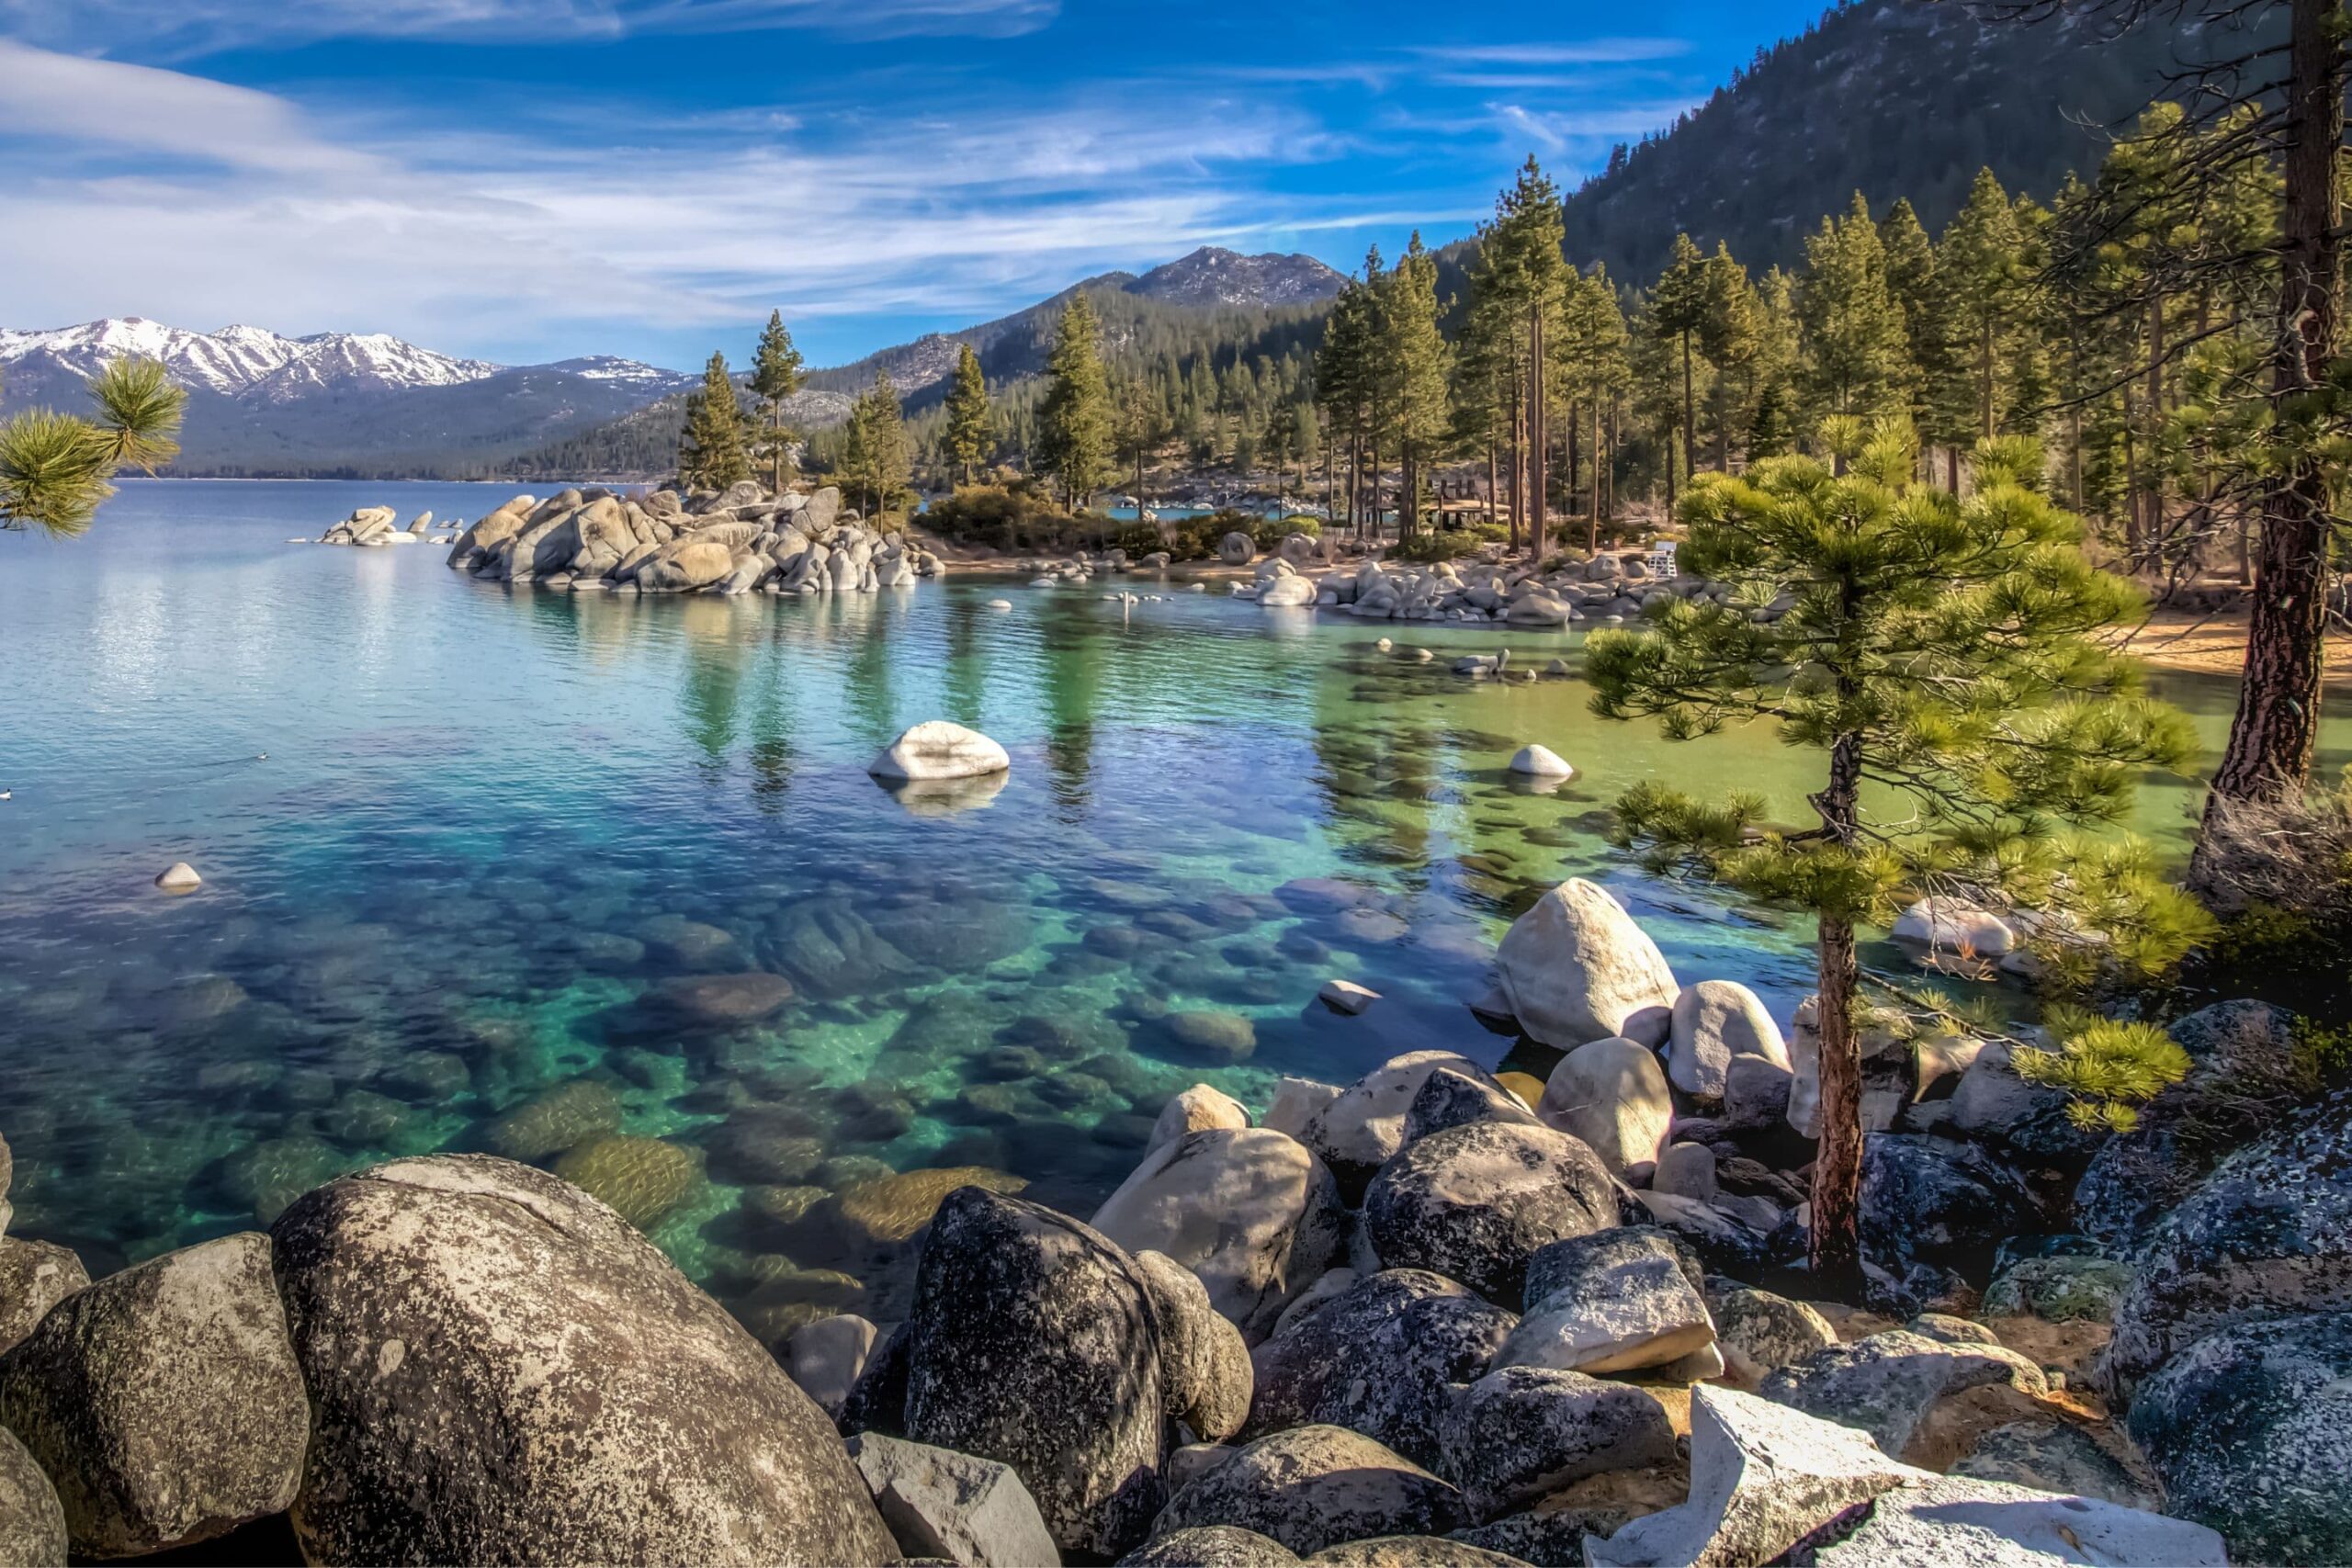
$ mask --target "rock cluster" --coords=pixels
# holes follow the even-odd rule
[[[599,488],[568,490],[545,501],[519,495],[465,529],[454,542],[447,564],[482,579],[576,591],[606,590],[628,592],[815,593],[901,588],[943,570],[939,559],[896,532],[881,533],[841,507],[838,490],[771,496],[749,480],[720,493],[698,493],[687,499],[665,489],[639,501]]]
[[[1680,600],[1732,604],[1728,586],[1693,576],[1654,577],[1644,556],[1604,554],[1550,571],[1486,560],[1444,562],[1428,566],[1393,566],[1375,559],[1337,568],[1312,578],[1302,570],[1319,552],[1291,549],[1287,539],[1283,549],[1258,565],[1254,581],[1234,585],[1233,593],[1265,605],[1317,605],[1368,618],[1494,624],[1536,628],[1562,626],[1576,621],[1611,625],[1637,619],[1654,606]],[[1246,536],[1233,535],[1222,558],[1229,565],[1247,565],[1253,554]],[[1791,606],[1778,600],[1746,609],[1755,620],[1774,620]]]
[[[426,539],[434,519],[431,511],[413,518],[405,528],[396,526],[396,513],[389,506],[356,508],[351,514],[324,532],[318,542],[322,544],[370,547],[380,547],[399,544],[412,544]],[[450,536],[436,536],[434,542],[446,542]]]

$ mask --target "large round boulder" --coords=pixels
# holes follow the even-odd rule
[[[1114,1558],[1143,1539],[1164,1497],[1159,1470],[1165,1423],[1160,1338],[1148,1287],[1127,1255],[1094,1229],[1035,1204],[967,1187],[950,1193],[937,1211],[918,1267],[913,1306],[907,1321],[904,1435],[913,1440],[1009,1464],[1025,1483],[1063,1551]]]
[[[1341,1247],[1344,1214],[1331,1175],[1306,1146],[1272,1128],[1206,1128],[1157,1145],[1093,1216],[1093,1227],[1125,1249],[1160,1251],[1198,1276],[1215,1307],[1254,1342],[1269,1334],[1286,1305],[1329,1266]]]
[[[1007,771],[1011,763],[1003,746],[986,736],[946,720],[928,720],[910,727],[868,765],[868,773],[886,784],[971,778]]]
[[[1505,1306],[1519,1306],[1529,1258],[1547,1243],[1614,1225],[1618,1211],[1614,1184],[1594,1152],[1574,1137],[1542,1125],[1476,1121],[1432,1134],[1409,1145],[1370,1183],[1363,1212],[1365,1235],[1384,1266],[1433,1270]]]
[[[1372,1177],[1404,1145],[1407,1119],[1422,1088],[1432,1075],[1444,1069],[1500,1089],[1489,1075],[1467,1058],[1450,1051],[1424,1050],[1394,1056],[1317,1108],[1307,1121],[1300,1137],[1330,1169],[1343,1195],[1351,1201],[1360,1198]]]
[[[1732,1062],[1741,1056],[1758,1057],[1787,1069],[1791,1060],[1781,1031],[1759,998],[1746,986],[1728,980],[1708,979],[1683,987],[1672,1004],[1667,1072],[1673,1085],[1698,1100],[1713,1101],[1725,1098]]]
[[[1255,1394],[1244,1437],[1255,1437],[1311,1422],[1343,1426],[1376,1439],[1423,1464],[1438,1463],[1440,1426],[1456,1388],[1481,1376],[1518,1321],[1513,1314],[1468,1292],[1452,1280],[1418,1269],[1387,1269],[1359,1280],[1327,1299],[1308,1303],[1292,1322],[1253,1353]]]
[[[1662,953],[1615,898],[1597,884],[1574,877],[1553,889],[1514,922],[1499,944],[1497,959],[1501,987],[1523,1031],[1541,1043],[1566,1050],[1597,1039],[1622,1035],[1653,1046],[1667,1039],[1679,987]]]
[[[270,1238],[246,1232],[164,1255],[109,1277],[62,1300],[0,1363],[0,1426],[15,1433],[55,1485],[76,1553],[96,1558],[135,1556],[208,1540],[285,1508],[293,1501],[311,1427],[303,1383],[272,1276]]]
[[[2352,1311],[2271,1319],[2223,1329],[2183,1349],[2141,1387],[2130,1411],[2127,1430],[2163,1480],[2168,1512],[2209,1525],[2227,1538],[2237,1561],[2307,1564],[2352,1559]]]
[[[1248,1348],[1236,1325],[1215,1311],[1200,1280],[1191,1270],[1159,1253],[1147,1250],[1135,1253],[1132,1260],[1151,1298],[1159,1331],[1161,1376],[1170,1416],[1183,1423],[1201,1441],[1220,1442],[1240,1429],[1251,1403],[1253,1371]]]
[[[1629,1384],[1601,1381],[1572,1371],[1510,1366],[1488,1373],[1457,1395],[1442,1431],[1444,1472],[1463,1488],[1471,1517],[1482,1521],[1535,1503],[1577,1480],[1597,1472],[1669,1463],[1676,1456],[1676,1438],[1665,1408],[1654,1395]]]
[[[1631,1039],[1612,1037],[1592,1040],[1571,1050],[1553,1068],[1536,1109],[1543,1122],[1586,1144],[1612,1175],[1624,1176],[1638,1166],[1654,1166],[1665,1151],[1673,1120],[1672,1097],[1654,1051]]]
[[[1871,1134],[1866,1139],[1860,1191],[1860,1235],[1864,1258],[1899,1279],[1915,1264],[1963,1269],[1981,1279],[1988,1272],[1993,1249],[2003,1238],[2037,1229],[2042,1211],[2033,1192],[2018,1172],[1976,1145],[1911,1134]]]
[[[892,1562],[897,1550],[831,1425],[763,1348],[613,1212],[548,1173],[484,1156],[441,1156],[390,1162],[311,1192],[274,1226],[281,1289],[317,1423],[293,1519],[309,1558],[323,1562],[534,1562],[575,1560],[588,1542],[607,1561],[808,1563]]]
[[[1335,1425],[1309,1425],[1260,1438],[1180,1490],[1170,1501],[1156,1528],[1160,1532],[1222,1524],[1263,1534],[1303,1556],[1342,1542],[1397,1535],[1438,1535],[1464,1522],[1461,1496],[1454,1487],[1368,1437]]]
[[[0,1568],[46,1568],[67,1561],[69,1537],[63,1514],[52,1485],[22,1443],[5,1428],[0,1428]]]

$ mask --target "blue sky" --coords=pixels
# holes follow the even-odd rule
[[[783,309],[813,363],[836,363],[910,335],[989,318],[1111,266],[1139,270],[1203,244],[1311,253],[1346,270],[1374,241],[1392,252],[1417,225],[1434,244],[1468,231],[1530,151],[1571,187],[1620,141],[1672,120],[1764,44],[1804,27],[1822,0],[1653,0],[1646,6],[1210,0],[1170,6],[1123,0],[0,0],[0,326],[37,327],[130,313],[207,331],[236,321],[291,333],[380,330],[447,352],[518,363],[605,352],[689,367],[720,346],[740,361],[771,306]]]

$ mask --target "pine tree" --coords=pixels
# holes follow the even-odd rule
[[[1702,310],[1698,333],[1699,349],[1713,371],[1709,408],[1715,436],[1717,470],[1729,472],[1730,454],[1736,439],[1744,446],[1759,393],[1759,372],[1765,346],[1762,305],[1746,270],[1721,242],[1704,264],[1702,279]]]
[[[1061,316],[1055,346],[1047,362],[1048,387],[1040,412],[1038,465],[1057,482],[1067,507],[1075,512],[1108,480],[1113,458],[1113,417],[1106,373],[1100,355],[1098,317],[1086,293],[1073,293]]]
[[[895,507],[909,485],[911,468],[899,397],[887,371],[877,370],[873,385],[854,401],[845,429],[841,467],[842,477],[859,493],[865,514],[873,518]]]
[[[1709,304],[1705,259],[1687,233],[1677,233],[1669,264],[1650,291],[1651,320],[1656,332],[1679,343],[1681,389],[1681,426],[1686,470],[1697,472],[1693,355],[1693,339],[1705,321]]]
[[[1412,537],[1417,531],[1426,467],[1441,448],[1452,420],[1449,395],[1450,350],[1439,328],[1436,262],[1415,231],[1405,254],[1383,282],[1379,361],[1385,368],[1388,392],[1384,400],[1390,441],[1401,466],[1399,537]]]
[[[1865,200],[1859,192],[1844,218],[1825,217],[1806,243],[1806,265],[1798,284],[1797,310],[1803,335],[1801,385],[1815,415],[1843,414],[1868,417],[1897,412],[1905,406],[1909,378],[1908,347],[1904,315],[1890,288],[1884,251]]]
[[[714,352],[707,363],[703,386],[690,396],[679,461],[681,478],[689,487],[723,490],[752,476],[751,461],[745,447],[741,412],[736,389],[722,353]]]
[[[1623,392],[1630,378],[1627,328],[1615,291],[1604,269],[1596,268],[1592,275],[1576,276],[1564,304],[1558,343],[1566,394],[1589,433],[1588,451],[1591,466],[1587,545],[1588,552],[1597,551],[1607,508],[1602,493],[1610,457],[1603,432],[1603,411]]]
[[[1812,1194],[1812,1255],[1818,1290],[1855,1283],[1860,1161],[1857,923],[1887,918],[1901,898],[1924,892],[2053,911],[2109,935],[2114,960],[2153,969],[2172,962],[2207,929],[2196,911],[2131,851],[2062,839],[2060,829],[2110,824],[2126,813],[2140,769],[2181,766],[2196,749],[2185,717],[2137,696],[2135,671],[2091,640],[2135,610],[2131,587],[2092,570],[2080,552],[2081,525],[2039,493],[2039,456],[2016,440],[1979,448],[1977,490],[1965,501],[1917,480],[1917,451],[1905,427],[1885,423],[1842,477],[1806,458],[1769,458],[1743,476],[1699,479],[1683,505],[1683,568],[1735,585],[1734,602],[1673,601],[1641,632],[1596,632],[1587,648],[1595,711],[1608,717],[1657,716],[1673,740],[1770,719],[1786,743],[1823,754],[1823,788],[1809,796],[1818,824],[1798,831],[1762,825],[1763,802],[1742,795],[1711,807],[1654,784],[1638,786],[1619,804],[1619,833],[1658,865],[1690,864],[1758,895],[1810,911],[1817,926],[1822,1129]],[[1783,594],[1795,602],[1779,619],[1752,619],[1751,611]]]
[[[2016,405],[2017,379],[2030,332],[2026,239],[2016,210],[1993,172],[1985,167],[1975,175],[1969,200],[1943,232],[1939,263],[1940,285],[1951,329],[1951,386],[1964,395],[1974,436],[1999,434]]]
[[[969,343],[961,344],[956,367],[944,403],[946,425],[944,440],[946,455],[968,484],[975,478],[978,465],[988,454],[992,435],[988,388],[978,357]]]
[[[1904,392],[1907,415],[1917,432],[1932,444],[1943,438],[1933,414],[1932,388],[1950,382],[1949,367],[1943,346],[1945,325],[1935,248],[1908,198],[1897,197],[1878,225],[1885,263],[1888,291],[1902,313],[1904,329]]]
[[[1115,391],[1113,425],[1114,449],[1118,457],[1131,468],[1139,515],[1146,504],[1145,472],[1149,457],[1169,435],[1161,402],[1148,383],[1138,376],[1122,378]]]
[[[783,421],[784,403],[801,388],[806,379],[803,360],[778,312],[774,311],[757,344],[750,383],[751,390],[761,400],[769,422],[763,454],[770,463],[772,492],[781,494],[786,486],[789,462],[789,436]]]
[[[123,468],[133,467],[151,474],[178,454],[177,438],[187,394],[173,384],[160,361],[129,356],[110,361],[85,382],[98,412],[95,421],[32,408],[0,423],[0,530],[39,529],[58,538],[77,536],[88,529],[100,505],[115,492],[108,480]]]

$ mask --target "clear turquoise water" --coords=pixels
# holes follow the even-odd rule
[[[17,1152],[17,1230],[74,1244],[97,1269],[253,1224],[325,1175],[397,1153],[497,1146],[499,1118],[581,1079],[551,1138],[609,1120],[690,1152],[690,1190],[647,1228],[686,1269],[772,1328],[811,1306],[859,1300],[893,1314],[905,1251],[773,1194],[743,1195],[762,1183],[850,1190],[885,1168],[989,1166],[1082,1215],[1125,1173],[1165,1097],[1204,1077],[1260,1102],[1282,1073],[1346,1079],[1399,1049],[1440,1046],[1543,1071],[1545,1055],[1484,1029],[1464,1006],[1508,919],[1567,873],[1604,876],[1657,937],[1681,976],[1744,978],[1784,1016],[1806,987],[1803,949],[1772,921],[1631,874],[1595,836],[1598,807],[1643,776],[1763,789],[1793,813],[1805,766],[1760,733],[1681,747],[1589,716],[1576,680],[1479,685],[1374,651],[1381,627],[1187,593],[1124,608],[1085,590],[969,579],[846,599],[625,598],[508,591],[447,572],[434,546],[365,551],[288,547],[366,502],[473,517],[509,491],[469,485],[131,483],[81,542],[0,536],[0,630],[14,675],[0,704],[0,1125]],[[866,778],[865,761],[908,724],[933,716],[976,726],[1007,745],[1014,766],[1001,794],[959,813],[915,810]],[[690,1021],[654,994],[681,973],[751,969],[786,976],[797,995],[772,1019],[739,1027]],[[1246,1014],[1257,1047],[1233,1066],[1188,1061],[1159,1020],[1170,1009]],[[1502,763],[1525,740],[1549,743],[1586,774],[1551,795],[1514,788]],[[1363,980],[1387,998],[1358,1020],[1326,1013],[1313,994],[1332,975]],[[2176,835],[2193,794],[2177,781],[2148,792],[2145,823]],[[2228,682],[2168,682],[2218,739]],[[207,878],[194,897],[164,897],[151,878],[185,858]],[[1406,644],[1495,646],[1495,634],[1406,628]],[[1504,639],[1538,663],[1576,645],[1560,632]],[[1352,910],[1289,885],[1339,877],[1361,890]],[[681,942],[680,918],[724,933]]]

